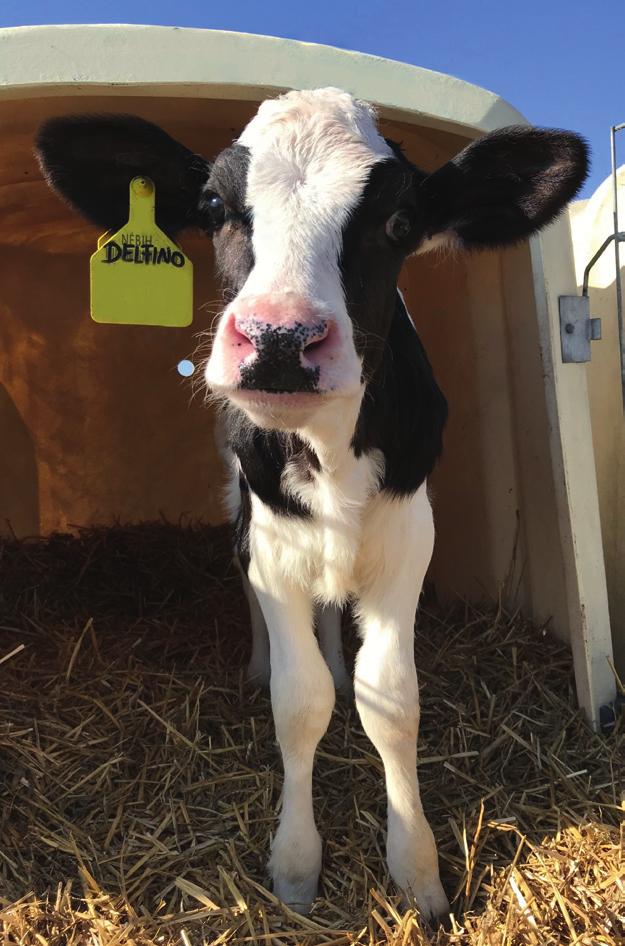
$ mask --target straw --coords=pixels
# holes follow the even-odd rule
[[[461,604],[447,610],[424,606],[417,619],[415,643],[422,702],[419,775],[424,805],[438,841],[444,885],[454,903],[451,930],[430,930],[414,911],[403,909],[387,876],[384,858],[385,796],[381,764],[351,703],[338,703],[330,727],[319,748],[314,779],[315,810],[325,849],[320,895],[308,919],[288,911],[267,888],[266,861],[277,818],[282,775],[267,695],[246,686],[243,670],[249,651],[247,616],[225,529],[164,523],[85,529],[47,539],[0,542],[0,928],[3,944],[35,946],[201,946],[207,944],[431,946],[622,945],[625,925],[625,842],[622,798],[625,746],[622,721],[607,737],[592,734],[576,707],[571,659],[567,648],[518,614]],[[347,627],[348,650],[353,660],[357,635]]]

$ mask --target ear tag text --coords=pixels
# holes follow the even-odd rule
[[[97,250],[90,258],[90,280],[91,318],[101,323],[183,327],[191,324],[193,313],[193,265],[179,247],[155,223],[155,186],[148,177],[134,177],[130,183],[129,221],[115,233],[108,232],[99,237]]]

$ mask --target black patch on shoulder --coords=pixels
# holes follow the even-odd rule
[[[227,410],[227,443],[239,460],[246,486],[277,514],[305,518],[311,518],[311,511],[295,497],[284,490],[282,483],[282,476],[288,463],[295,462],[301,473],[305,465],[309,471],[308,475],[312,478],[312,470],[319,470],[319,461],[315,454],[296,434],[279,431],[264,430],[252,424],[239,411]]]
[[[436,382],[426,353],[398,292],[394,313],[381,361],[366,388],[351,447],[357,457],[376,449],[381,450],[385,458],[385,472],[381,488],[396,497],[412,495],[432,471],[442,451],[442,435],[447,416],[447,402]]]

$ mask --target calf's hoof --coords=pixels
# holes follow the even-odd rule
[[[273,892],[289,909],[301,915],[306,916],[310,913],[313,903],[317,895],[318,876],[293,880],[274,876],[273,885]]]
[[[451,909],[448,899],[439,880],[427,885],[419,885],[417,889],[411,890],[405,901],[407,905],[417,905],[421,918],[434,928],[440,925],[448,929],[450,924],[449,917]]]
[[[321,840],[317,833],[306,832],[296,836],[280,827],[274,840],[268,867],[273,883],[273,893],[290,909],[302,915],[308,914],[317,895],[318,880],[321,868]]]

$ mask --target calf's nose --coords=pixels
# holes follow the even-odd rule
[[[333,323],[329,319],[308,314],[303,319],[286,312],[284,317],[277,317],[274,312],[270,321],[263,312],[247,311],[242,312],[232,311],[227,315],[227,323],[225,327],[225,340],[239,364],[241,388],[283,393],[313,391],[318,390],[321,367],[332,345]]]
[[[235,316],[234,323],[234,330],[241,335],[258,354],[262,353],[263,349],[288,349],[298,353],[305,353],[314,349],[319,349],[323,340],[327,338],[329,333],[329,323],[327,319],[319,318],[313,321],[303,322],[296,319],[288,322],[273,324],[255,316]]]

